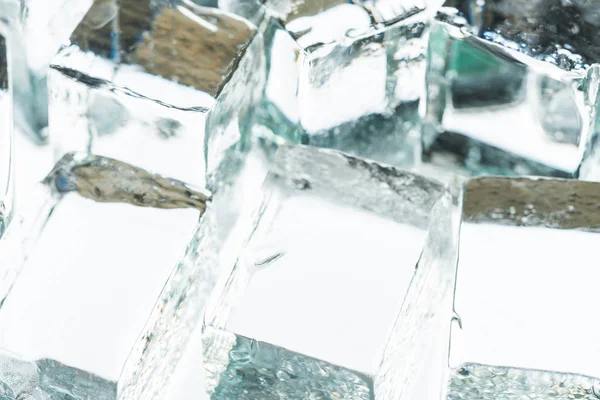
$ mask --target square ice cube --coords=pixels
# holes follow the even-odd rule
[[[426,127],[424,136],[425,150],[428,159],[435,163],[441,162],[464,168],[471,174],[522,174],[593,179],[598,176],[597,136],[598,82],[600,53],[599,48],[597,16],[600,9],[597,3],[581,1],[534,1],[512,0],[457,1],[449,0],[438,14],[430,35],[427,76]]]
[[[395,165],[410,166],[420,158],[420,128],[418,114],[418,104],[424,88],[426,38],[430,12],[435,6],[424,1],[362,1],[347,2],[332,0],[323,1],[267,0],[263,6],[270,17],[264,24],[265,34],[265,49],[268,66],[266,87],[253,124],[256,133],[269,138],[338,149]],[[249,18],[257,13],[252,2],[228,0],[223,2],[224,6]]]
[[[282,146],[265,183],[263,197],[255,211],[255,219],[241,232],[245,245],[224,267],[229,269],[207,307],[203,332],[207,387],[213,399],[334,398],[389,399],[403,379],[416,379],[420,366],[429,365],[424,356],[416,369],[407,368],[417,357],[443,341],[427,343],[429,323],[444,313],[443,300],[450,298],[454,265],[452,253],[456,254],[451,195],[443,185],[416,175],[333,151],[299,146]],[[420,274],[407,302],[402,303],[417,266]],[[427,235],[429,221],[435,228]],[[424,296],[424,302],[413,301]]]
[[[81,399],[116,399],[118,382],[128,357],[135,366],[137,361],[130,354],[174,266],[183,254],[193,229],[206,206],[206,196],[181,182],[150,173],[122,162],[106,158],[70,153],[62,159],[41,185],[41,199],[47,207],[33,209],[13,223],[0,243],[0,266],[14,265],[13,270],[2,274],[3,291],[0,312],[0,378],[4,388],[16,398],[24,398],[29,395],[36,399],[64,398]],[[156,379],[165,382],[167,374]],[[24,231],[23,226],[32,228]]]
[[[12,150],[13,146],[12,142],[13,138],[13,118],[12,109],[13,105],[12,90],[12,85],[9,74],[10,68],[9,56],[7,42],[3,32],[7,26],[0,21],[0,238],[1,238],[12,216],[12,212],[14,197],[13,179],[14,173],[14,165]]]
[[[242,18],[217,9],[198,6],[186,0],[175,1],[126,0],[118,2],[97,0],[72,35],[69,46],[63,48],[53,60],[49,77],[50,99],[50,134],[57,144],[59,154],[71,151],[87,151],[115,158],[200,186],[204,185],[206,169],[206,140],[218,146],[222,132],[217,127],[209,131],[211,138],[205,138],[204,127],[207,115],[226,113],[228,133],[233,144],[239,141],[245,127],[245,119],[255,91],[260,89],[260,58],[242,55],[262,53],[254,48],[262,46],[260,40],[254,40],[257,27]]]
[[[62,45],[66,43],[70,35],[94,0],[0,0],[0,14],[10,27],[10,35],[12,58],[15,104],[15,117],[20,129],[39,142],[44,142],[47,138],[48,110],[47,72],[50,61]]]
[[[595,326],[597,281],[600,277],[600,271],[596,268],[597,244],[600,240],[599,184],[579,181],[520,178],[478,178],[467,183],[464,198],[455,299],[456,322],[452,326],[450,352],[451,379],[449,387],[451,399],[569,399],[578,398],[593,399],[597,397],[600,372],[597,361],[600,350],[600,335]]]

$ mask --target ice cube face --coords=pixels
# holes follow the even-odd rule
[[[453,250],[449,194],[443,185],[419,176],[332,151],[300,146],[283,146],[279,150],[264,187],[264,197],[255,211],[255,219],[241,235],[246,238],[244,246],[226,268],[232,272],[224,275],[221,290],[216,291],[207,307],[203,332],[207,387],[213,399],[299,398],[307,395],[326,398],[338,396],[361,399],[384,398],[394,391],[396,379],[389,385],[388,377],[396,377],[403,364],[397,357],[401,352],[417,351],[417,347],[403,347],[406,338],[395,324],[406,321],[400,318],[404,298],[420,257],[425,264],[419,270],[432,272],[432,259],[450,261],[439,254]],[[446,235],[437,239],[445,251],[435,254],[428,249],[433,237],[427,238],[427,227],[434,203],[446,200],[438,209],[437,225],[448,229]],[[423,336],[415,324],[412,338]],[[412,310],[425,305],[419,302]],[[412,359],[406,353],[404,360]]]
[[[116,399],[118,381],[122,370],[172,269],[183,254],[194,227],[206,206],[207,196],[180,182],[152,174],[122,162],[106,158],[71,153],[64,157],[41,185],[47,196],[40,198],[50,205],[45,208],[37,207],[32,215],[20,215],[21,224],[13,223],[0,244],[0,264],[4,270],[8,263],[14,263],[16,271],[11,274],[3,273],[3,299],[0,311],[0,344],[2,351],[0,374],[5,387],[17,398],[34,393],[42,400],[66,395],[70,398]],[[38,231],[21,232],[20,225],[35,227]],[[6,282],[7,276],[17,276],[12,282]],[[41,219],[42,223],[28,223],[32,219]],[[39,236],[36,246],[30,242]]]
[[[589,321],[589,315],[594,312],[594,285],[599,273],[593,261],[595,244],[599,239],[600,215],[597,210],[599,185],[591,182],[520,178],[479,178],[466,183],[455,299],[457,318],[452,328],[450,351],[451,378],[449,387],[451,399],[590,398],[597,397],[600,372],[596,360],[600,350],[598,333],[593,329],[577,329],[578,322]]]
[[[60,46],[66,43],[70,35],[94,0],[1,0],[0,5],[0,14],[10,27],[10,39],[11,45],[15,104],[15,120],[21,130],[38,142],[45,142],[47,138],[48,112],[47,71],[51,59],[58,51]]]
[[[262,52],[248,49],[256,32],[255,26],[243,19],[216,9],[197,6],[187,1],[173,1],[128,0],[120,2],[97,0],[71,37],[71,45],[62,49],[53,62],[50,73],[50,134],[57,143],[59,155],[69,151],[88,151],[115,158],[198,185],[204,185],[206,172],[205,141],[219,143],[217,129],[206,139],[204,131],[207,115],[233,110],[227,117],[243,126],[253,92],[234,82],[254,83],[252,79],[240,76],[241,71],[253,71],[258,79],[261,74],[260,68],[253,64],[255,57],[242,58],[247,49],[252,54]],[[238,124],[230,123],[230,135],[241,137]],[[244,90],[235,94],[230,86]],[[250,88],[259,90],[259,83]]]
[[[534,175],[596,179],[596,169],[597,101],[599,47],[596,18],[599,6],[592,2],[528,1],[513,0],[509,1],[447,1],[432,28],[428,53],[426,119],[424,139],[427,160],[465,170],[470,174]]]
[[[240,157],[228,158],[219,168],[219,182],[218,189],[211,198],[210,204],[198,225],[184,255],[169,279],[141,335],[130,355],[119,382],[120,400],[163,399],[162,394],[173,396],[165,398],[180,399],[182,390],[189,397],[185,384],[181,386],[176,383],[192,381],[204,394],[202,362],[202,351],[196,354],[189,346],[202,347],[201,322],[207,300],[213,290],[224,265],[228,265],[227,260],[235,258],[246,239],[242,234],[253,221],[246,217],[261,195],[260,188],[266,176],[266,164],[255,150],[244,154],[234,153],[229,155]],[[165,387],[168,378],[175,392]],[[182,354],[188,354],[190,359],[179,361]]]
[[[345,2],[337,0],[328,0],[319,2],[313,1],[308,2],[293,0],[267,0],[259,2],[265,5],[269,13],[282,21],[296,36],[308,35],[308,39],[303,39],[298,42],[310,45],[320,42],[328,35],[332,34],[336,37],[329,36],[329,39],[337,40],[346,33],[348,29],[367,27],[375,23],[387,23],[402,18],[406,14],[434,6],[437,1],[425,0],[405,0],[398,2],[394,2],[386,0],[377,0],[369,1],[361,0],[354,3],[358,6],[351,14],[346,14],[350,19],[340,22],[341,26],[334,27],[328,34],[324,18],[331,18],[331,15],[323,18],[322,14],[337,8]],[[241,7],[245,2],[229,0],[228,7]],[[374,21],[367,21],[361,16],[365,12],[371,14]]]
[[[265,49],[268,66],[267,84],[253,124],[256,134],[277,141],[287,141],[337,149],[379,161],[404,166],[412,166],[420,154],[420,134],[418,112],[418,103],[423,90],[425,52],[429,9],[425,2],[360,1],[351,3],[336,1],[311,1],[267,1],[263,6],[270,17],[265,24]],[[225,7],[251,18],[257,14],[252,2],[224,1]]]
[[[13,103],[11,85],[9,75],[10,70],[8,48],[6,38],[3,33],[6,26],[0,21],[0,238],[1,238],[12,216],[12,212],[14,197],[13,179],[14,171],[12,151],[13,130],[12,107]]]

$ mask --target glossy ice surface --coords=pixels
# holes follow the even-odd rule
[[[589,316],[594,313],[595,283],[600,276],[594,261],[600,223],[598,184],[588,182],[521,178],[479,178],[467,183],[465,192],[455,299],[456,320],[452,329],[450,348],[450,365],[454,370],[450,386],[450,399],[494,399],[549,398],[553,394],[559,399],[576,398],[595,399],[600,371],[596,362],[600,349],[598,332]],[[588,321],[590,330],[576,328],[581,321]]]
[[[465,168],[470,174],[533,175],[597,179],[597,120],[600,48],[597,36],[599,7],[597,2],[548,0],[526,1],[452,1],[448,1],[438,15],[430,37],[428,55],[425,149],[427,160],[452,168]]]
[[[217,290],[206,312],[204,334],[206,379],[212,399],[297,398],[309,390],[311,395],[326,398],[350,396],[354,398],[398,398],[394,379],[418,376],[418,367],[409,374],[408,361],[422,349],[416,344],[426,328],[417,322],[410,331],[398,327],[425,309],[436,315],[441,301],[434,293],[446,293],[451,287],[451,282],[439,277],[444,270],[452,270],[453,229],[450,195],[442,185],[418,176],[335,152],[306,147],[282,147],[264,186],[262,204],[255,208],[255,218],[242,234],[248,242],[224,267],[232,269],[230,274],[225,274],[221,290]],[[421,256],[421,271],[437,276],[426,283],[423,277],[415,280],[431,288],[429,300],[407,309],[402,304]],[[437,226],[448,230],[426,233],[433,207]],[[396,358],[410,347],[404,363]],[[410,292],[417,298],[421,291],[414,286]]]
[[[422,95],[428,18],[432,7],[424,2],[352,1],[305,1],[266,1],[263,7],[269,17],[263,23],[267,64],[267,83],[253,123],[254,132],[271,140],[293,142],[338,149],[379,161],[404,166],[412,166],[420,157],[418,103]],[[250,18],[256,14],[256,3],[230,0],[223,2],[226,7]]]
[[[0,244],[0,264],[3,270],[0,342],[2,357],[0,372],[4,389],[16,398],[31,394],[36,399],[56,399],[58,395],[78,399],[116,399],[117,384],[127,360],[132,363],[138,362],[129,355],[173,268],[184,252],[198,218],[206,206],[206,196],[180,182],[159,176],[121,162],[100,157],[69,154],[62,159],[35,193],[42,205],[18,215]]]
[[[257,50],[249,51],[249,47],[260,46],[260,41],[252,42],[257,28],[242,18],[216,9],[197,6],[188,1],[158,2],[147,0],[126,0],[119,2],[97,0],[70,38],[71,45],[62,49],[52,62],[49,85],[51,94],[50,115],[50,133],[56,141],[60,154],[71,150],[88,151],[115,158],[198,185],[205,185],[207,141],[216,147],[220,146],[220,131],[211,125],[208,138],[203,132],[208,113],[213,120],[233,107],[235,114],[227,114],[228,121],[234,118],[242,127],[254,91],[240,88],[239,80],[248,85],[258,78],[249,78],[249,70],[259,77],[261,72],[255,61]],[[229,123],[239,138],[241,134],[236,123]],[[251,55],[242,58],[247,51]]]

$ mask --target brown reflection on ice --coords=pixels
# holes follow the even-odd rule
[[[117,64],[133,64],[139,66],[148,73],[195,88],[216,97],[221,91],[235,69],[255,33],[255,27],[250,23],[240,18],[213,8],[196,6],[188,2],[177,2],[173,5],[156,5],[152,0],[123,0],[118,4],[113,0],[97,0],[72,36],[71,41],[85,51],[90,51],[111,60]]]

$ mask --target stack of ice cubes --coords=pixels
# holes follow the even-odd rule
[[[595,324],[595,244],[600,223],[600,129],[600,2],[587,0],[0,0],[0,398],[13,400],[336,399],[393,400],[600,399],[599,336]],[[30,179],[41,154],[55,160],[39,184]]]

